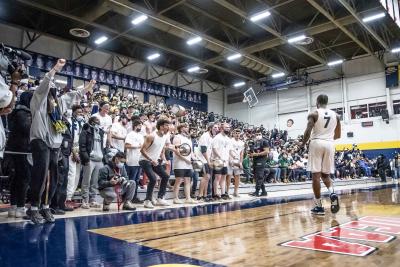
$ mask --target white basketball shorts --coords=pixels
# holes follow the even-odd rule
[[[320,172],[325,174],[329,174],[334,173],[334,161],[335,149],[334,142],[325,140],[315,139],[311,141],[309,147],[309,157],[307,170],[312,173],[316,173]]]

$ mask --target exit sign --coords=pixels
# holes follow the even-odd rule
[[[365,121],[367,122],[362,122],[362,127],[372,127],[373,125],[373,121]]]

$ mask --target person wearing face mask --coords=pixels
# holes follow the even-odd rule
[[[127,133],[127,131],[126,127],[128,120],[126,116],[127,115],[121,114],[119,117],[118,121],[113,124],[110,131],[111,139],[111,147],[117,149],[121,152],[123,152],[125,147],[125,140]]]
[[[124,166],[126,159],[124,152],[118,152],[113,156],[112,160],[99,170],[98,187],[100,195],[104,198],[103,205],[103,211],[107,212],[110,208],[111,203],[116,200],[118,204],[123,203],[122,209],[132,211],[136,210],[132,203],[132,199],[134,198],[136,187],[136,183],[132,180],[128,180],[128,176]]]
[[[32,116],[32,123],[30,131],[30,135],[33,163],[33,168],[32,177],[30,185],[31,193],[31,208],[26,213],[35,224],[41,224],[45,221],[51,223],[55,221],[53,216],[50,211],[49,206],[56,190],[58,178],[58,156],[62,140],[62,135],[65,131],[65,125],[62,121],[62,115],[66,110],[65,108],[75,99],[82,98],[85,93],[92,90],[94,83],[90,83],[84,89],[66,93],[63,97],[58,97],[56,87],[52,81],[56,73],[61,71],[67,61],[64,59],[59,59],[56,64],[44,77],[42,81],[35,91],[32,98],[30,105]],[[39,207],[42,209],[39,213]],[[45,193],[46,186],[48,188]],[[46,200],[42,203],[42,199]]]
[[[264,174],[265,170],[266,161],[269,154],[269,149],[268,140],[264,139],[260,130],[257,130],[254,145],[251,150],[249,157],[253,159],[253,167],[254,177],[256,184],[255,192],[250,194],[250,195],[258,197],[259,196],[266,196],[267,194],[264,183],[265,178]],[[259,194],[261,189],[261,195]]]
[[[81,188],[82,196],[82,203],[81,208],[88,209],[92,207],[97,208],[101,206],[94,200],[97,193],[98,177],[98,172],[103,166],[102,162],[104,155],[104,131],[100,127],[100,122],[97,116],[92,116],[89,120],[83,127],[82,131],[79,138],[79,154],[82,166],[83,166],[83,176]]]
[[[134,197],[132,201],[137,204],[141,204],[144,202],[137,198],[137,190],[139,183],[141,168],[139,164],[140,150],[144,142],[144,138],[141,132],[142,124],[140,120],[134,120],[132,123],[132,130],[126,137],[125,143],[126,157],[126,169],[129,179],[135,181],[136,187]]]
[[[215,137],[212,141],[212,160],[218,159],[222,160],[225,164],[221,170],[214,169],[213,171],[215,175],[215,179],[213,185],[213,197],[218,200],[221,198],[225,200],[230,199],[229,195],[226,192],[226,181],[227,169],[229,162],[231,146],[232,143],[229,137],[230,131],[230,123],[223,123],[221,126],[221,132],[215,136]],[[218,185],[221,190],[221,194],[219,194],[218,189]]]
[[[73,105],[72,108],[72,116],[69,120],[70,125],[70,130],[72,138],[72,150],[68,160],[69,167],[68,170],[68,176],[67,193],[65,206],[67,212],[71,210],[78,207],[79,205],[73,202],[72,198],[77,187],[79,183],[80,174],[81,170],[81,164],[79,156],[79,137],[83,127],[85,120],[83,110],[80,105]]]

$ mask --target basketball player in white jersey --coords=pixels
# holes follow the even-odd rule
[[[185,204],[194,204],[198,202],[190,197],[191,182],[191,178],[193,174],[193,168],[191,162],[192,157],[192,153],[186,156],[181,155],[178,149],[173,149],[174,154],[173,163],[173,168],[175,176],[174,193],[174,204],[184,204],[179,198],[179,192],[182,181],[184,181]],[[176,148],[181,145],[187,145],[188,147],[192,147],[192,141],[188,138],[189,132],[189,126],[185,123],[181,123],[177,128],[178,134],[174,136],[173,144]]]
[[[149,179],[149,183],[147,189],[146,198],[144,202],[144,208],[154,208],[154,204],[161,206],[168,206],[168,203],[163,198],[166,192],[169,176],[160,162],[165,161],[165,148],[170,145],[170,139],[169,129],[170,121],[165,119],[159,119],[156,125],[157,131],[146,136],[144,143],[140,151],[141,155],[139,159],[139,164]],[[153,205],[153,192],[157,179],[156,174],[161,178],[161,182],[158,194],[158,198]]]
[[[322,205],[321,196],[321,188],[320,181],[321,177],[330,194],[331,206],[331,213],[337,213],[340,209],[338,196],[334,192],[331,179],[329,174],[334,173],[334,155],[335,153],[334,140],[341,138],[341,126],[339,116],[334,111],[327,109],[328,99],[328,95],[319,95],[317,98],[317,110],[309,114],[307,128],[305,131],[302,144],[304,146],[310,138],[309,151],[308,171],[311,171],[313,180],[313,190],[315,198],[315,207],[311,210],[312,214],[320,215],[324,215],[325,211]]]

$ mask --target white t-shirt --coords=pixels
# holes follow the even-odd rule
[[[103,117],[100,113],[96,113],[92,116],[96,116],[99,119],[100,123],[100,127],[103,131],[108,132],[108,131],[112,125],[112,120],[111,116],[107,115],[107,114]]]
[[[241,153],[244,149],[244,142],[242,140],[238,140],[236,141],[233,137],[231,140],[231,153],[234,157],[231,159],[240,159],[240,155]]]
[[[126,162],[128,166],[139,166],[139,159],[141,154],[140,152],[140,148],[134,148],[130,149],[127,149],[126,157]],[[128,144],[135,146],[142,146],[144,142],[144,138],[142,134],[135,131],[131,131],[126,137],[125,143]]]
[[[127,132],[126,128],[119,122],[117,122],[113,124],[111,128],[111,133],[115,133],[113,134],[120,136],[118,137],[122,137],[126,138]],[[125,141],[113,138],[111,138],[111,146],[119,150],[119,151],[124,152]]]
[[[212,152],[212,146],[211,148],[213,138],[210,134],[209,132],[205,132],[200,138],[198,144],[198,145],[200,149],[195,150],[196,155],[203,163],[207,163],[207,162],[204,156],[201,152],[201,147],[203,146],[207,147],[206,156],[207,154],[208,159],[210,159]]]
[[[173,168],[174,169],[192,169],[192,165],[181,158],[174,153]],[[190,146],[188,147],[192,147],[192,143],[190,139],[180,134],[179,134],[174,137],[174,141],[173,144],[175,145],[179,145],[186,144]],[[188,156],[184,156],[185,159],[190,161],[191,159],[191,152]]]
[[[113,123],[112,120],[111,116],[110,116],[106,114],[104,117],[103,117],[99,112],[92,115],[95,116],[99,119],[100,123],[100,128],[104,131],[103,144],[105,148],[107,140],[108,134],[108,133]]]
[[[214,138],[212,142],[212,147],[213,151],[214,149],[218,151],[218,155],[220,156],[220,159],[224,161],[224,166],[226,167],[228,166],[230,150],[231,150],[231,139],[227,136],[225,134],[225,136],[220,133],[219,132]],[[213,155],[212,158],[216,158],[216,155]]]

